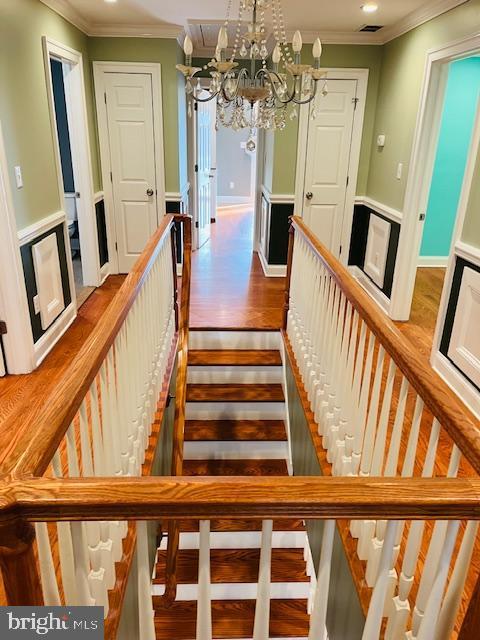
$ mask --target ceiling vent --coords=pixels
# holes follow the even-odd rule
[[[358,30],[361,32],[365,32],[374,33],[378,31],[383,28],[383,25],[365,25]]]

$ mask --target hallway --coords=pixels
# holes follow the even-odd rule
[[[281,326],[284,287],[284,278],[269,278],[265,277],[257,254],[252,252],[253,246],[253,229],[254,217],[252,211],[244,207],[218,209],[216,223],[211,225],[211,239],[192,255],[191,327],[196,328],[238,328],[277,329]]]

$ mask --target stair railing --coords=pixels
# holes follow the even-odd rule
[[[385,477],[477,477],[480,470],[480,423],[476,418],[383,313],[350,274],[316,238],[301,219],[294,217],[291,224],[284,320],[284,337],[287,353],[298,387],[303,391],[305,408],[318,451],[323,458],[323,472],[334,476]],[[393,554],[390,559],[390,577],[385,586],[391,606],[386,607],[388,618],[385,636],[387,640],[403,637],[413,615],[412,633],[415,638],[427,612],[427,605],[448,534],[453,541],[454,533],[445,521],[436,523],[429,544],[425,545],[426,525],[422,520],[408,527],[402,522],[395,533]],[[349,536],[357,540],[356,559],[367,564],[359,573],[370,589],[378,584],[379,568],[387,541],[387,523],[383,520],[370,519],[351,522],[350,531],[343,531],[345,543]],[[472,554],[478,547],[478,523],[462,524],[462,561],[455,572],[456,588],[449,594],[452,608],[457,612],[461,602],[452,602],[463,591]],[[425,552],[425,567],[420,580],[416,571],[423,565]]]
[[[120,289],[62,378],[47,405],[40,407],[34,420],[24,427],[4,458],[0,471],[1,479],[37,477],[68,478],[138,477],[152,473],[159,454],[157,447],[163,419],[168,405],[170,381],[175,364],[178,338],[184,336],[179,325],[177,289],[176,223],[182,226],[188,242],[184,246],[184,262],[189,265],[191,246],[191,219],[187,216],[163,216],[158,228]],[[8,602],[13,605],[45,603],[54,606],[62,604],[104,606],[106,637],[115,637],[135,550],[137,550],[139,605],[143,639],[154,638],[148,534],[145,523],[130,524],[123,518],[110,522],[101,518],[93,522],[59,522],[54,526],[38,521],[33,528],[24,522],[19,530],[4,523],[0,537],[0,566]]]

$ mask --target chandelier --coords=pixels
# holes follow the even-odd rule
[[[193,101],[201,103],[217,99],[217,130],[220,125],[234,129],[250,128],[251,132],[247,147],[252,152],[255,148],[254,131],[258,129],[273,130],[282,130],[286,127],[287,111],[292,120],[298,116],[298,105],[307,104],[316,99],[319,80],[325,77],[325,72],[320,69],[322,46],[318,37],[313,44],[313,65],[302,64],[301,53],[303,44],[300,32],[296,31],[293,37],[291,49],[287,41],[281,0],[240,0],[234,40],[231,56],[227,58],[228,32],[232,21],[230,17],[232,0],[229,0],[226,20],[219,32],[215,57],[203,68],[192,66],[193,43],[187,34],[184,43],[185,65],[177,65],[177,69],[185,76],[185,88],[188,99],[188,111],[190,116]],[[202,71],[209,71],[210,81],[204,86],[198,74]],[[270,13],[273,34],[267,34],[266,13]],[[272,40],[271,65],[267,66],[270,55],[268,45]],[[324,80],[321,94],[327,95],[326,80]],[[239,65],[238,56],[247,63]],[[316,107],[312,112],[312,119],[316,114]]]

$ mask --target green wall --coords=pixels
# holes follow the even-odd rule
[[[43,54],[42,39],[44,35],[71,47],[84,55],[84,65],[94,181],[96,190],[100,185],[96,129],[94,116],[92,78],[88,58],[88,40],[85,35],[38,0],[0,0],[0,120],[3,129],[18,229],[22,228],[61,209],[55,160],[54,140],[50,121]],[[13,170],[16,165],[22,166],[24,188],[19,190],[15,186]]]
[[[375,200],[399,210],[403,209],[406,183],[423,78],[427,53],[430,48],[454,41],[474,32],[475,26],[480,24],[480,0],[470,1],[432,20],[385,45],[379,87],[379,91],[374,132],[374,140],[378,134],[385,134],[387,138],[385,147],[382,151],[375,147],[372,152],[368,175],[367,195]],[[402,180],[395,179],[398,162],[405,163]]]
[[[91,61],[148,62],[161,63],[163,108],[165,166],[165,174],[166,190],[170,192],[178,192],[181,186],[180,182],[179,143],[179,111],[178,107],[179,93],[179,75],[175,67],[179,54],[177,41],[173,39],[93,37],[89,39],[89,52]],[[184,121],[184,112],[180,116]]]
[[[369,68],[368,90],[357,187],[357,194],[363,196],[366,192],[369,166],[373,136],[376,106],[382,61],[383,47],[379,46],[353,45],[324,45],[321,63],[322,67],[337,68]],[[274,194],[293,194],[295,190],[296,158],[298,131],[298,119],[292,120],[287,116],[287,125],[284,131],[278,131],[274,134],[273,155],[273,165],[272,185],[266,184]],[[305,44],[301,62],[313,63],[310,46]]]

